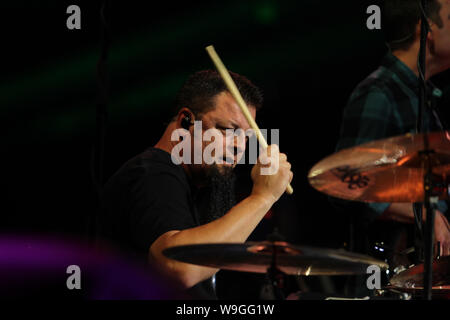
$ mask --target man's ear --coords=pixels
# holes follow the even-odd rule
[[[430,26],[429,33],[428,31],[427,38],[427,47],[431,50],[429,51],[433,52],[434,44],[434,38],[433,34],[432,29],[435,25],[436,24],[429,24]],[[419,42],[420,44],[421,30],[421,21],[420,19],[416,26],[415,35],[416,38]]]
[[[422,20],[420,19],[416,25],[415,35],[415,39],[418,39],[420,42],[421,32],[421,26]],[[429,32],[428,37],[430,33],[431,32]],[[428,38],[427,39],[428,41]]]
[[[434,53],[434,45],[435,47],[434,41],[433,28],[435,25],[436,24],[432,24],[430,27],[430,29],[427,35],[427,46],[430,52],[430,53]]]
[[[183,108],[181,108],[177,116],[177,126],[183,128],[187,130],[189,130],[190,126],[194,124],[195,118],[195,117],[191,110],[188,109],[190,108],[185,107]]]
[[[433,35],[433,28],[435,28],[436,24],[432,23],[430,24],[429,25],[429,31],[427,35],[427,41],[434,40]]]

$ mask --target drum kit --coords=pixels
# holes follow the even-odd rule
[[[434,199],[449,200],[450,170],[450,132],[427,133],[427,139],[421,134],[410,134],[371,142],[340,151],[320,161],[309,171],[308,178],[310,183],[315,189],[328,195],[347,200],[365,202],[424,202],[426,195],[424,178],[431,170],[432,192]],[[282,295],[275,292],[282,287],[282,275],[310,276],[319,275],[348,275],[367,274],[368,266],[376,266],[381,270],[389,270],[389,265],[383,261],[377,260],[369,256],[345,251],[310,247],[290,244],[282,241],[264,241],[266,242],[227,243],[188,245],[169,248],[162,252],[168,257],[183,262],[204,266],[244,272],[267,273],[273,286],[276,298],[283,299]],[[423,263],[408,268],[392,276],[387,284],[380,292],[392,290],[416,297],[423,297],[425,269]],[[433,296],[446,299],[450,299],[450,257],[442,257],[432,262],[432,285],[431,289]],[[431,150],[424,157],[423,150]]]

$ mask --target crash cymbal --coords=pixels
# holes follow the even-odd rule
[[[406,134],[406,135],[374,141],[340,151],[324,159],[318,163],[310,170],[308,177],[310,184],[319,191],[335,197],[350,200],[370,202],[422,202],[424,198],[423,178],[426,171],[426,165],[420,152],[424,149],[423,134]],[[441,199],[449,199],[448,185],[450,181],[450,132],[445,132],[429,133],[429,149],[433,151],[428,155],[432,165],[433,180],[441,184],[440,188],[434,189],[436,195]]]
[[[333,275],[362,274],[367,272],[367,267],[371,265],[377,265],[382,269],[387,269],[388,265],[381,261],[376,260],[368,256],[338,250],[324,249],[293,245],[283,242],[248,242],[243,244],[235,243],[203,244],[179,246],[166,249],[162,253],[170,258],[180,261],[198,265],[243,272],[266,273],[271,264],[274,254],[277,268],[287,274],[296,275]]]
[[[425,265],[421,264],[403,271],[391,278],[390,283],[391,286],[403,291],[413,293],[421,293],[423,290],[424,266]],[[434,261],[433,264],[432,289],[433,295],[445,296],[450,298],[450,256],[446,256]]]

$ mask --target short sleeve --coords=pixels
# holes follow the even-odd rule
[[[146,174],[133,186],[131,201],[131,230],[132,240],[139,249],[148,251],[152,243],[161,235],[169,231],[187,229],[195,226],[195,222],[191,211],[188,188],[176,175],[171,172],[161,172],[154,174]]]

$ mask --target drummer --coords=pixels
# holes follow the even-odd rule
[[[232,144],[233,164],[207,164],[201,156],[201,163],[195,164],[194,155],[203,155],[205,150],[212,142],[204,141],[197,147],[194,139],[190,139],[191,157],[179,164],[174,164],[172,151],[179,141],[173,141],[172,135],[176,130],[185,129],[193,136],[194,128],[199,120],[203,131],[214,128],[224,136],[227,129],[248,129],[249,125],[235,101],[227,90],[221,76],[216,71],[201,71],[191,75],[177,95],[175,110],[160,140],[152,147],[130,160],[109,180],[104,189],[102,215],[100,219],[100,232],[103,237],[113,241],[128,251],[136,252],[156,266],[178,286],[189,291],[196,298],[215,298],[209,279],[219,270],[178,262],[165,258],[161,252],[169,247],[187,244],[230,242],[244,242],[276,201],[281,197],[293,176],[285,154],[279,153],[276,145],[268,146],[268,160],[278,162],[278,170],[269,176],[261,174],[262,163],[258,161],[252,169],[253,188],[250,196],[236,204],[234,197],[234,170],[247,146],[236,138]],[[246,78],[235,73],[230,73],[248,106],[253,119],[263,103],[261,91]],[[265,161],[265,166],[271,164]]]
[[[353,92],[343,113],[343,118],[337,150],[343,149],[371,141],[415,132],[419,105],[419,73],[417,65],[417,61],[420,45],[420,22],[421,10],[420,1],[402,0],[390,0],[385,2],[383,10],[383,29],[389,50],[381,63],[380,67],[359,84]],[[426,79],[450,68],[450,0],[430,0],[426,14],[431,30],[427,37],[426,70]],[[371,203],[362,205],[358,210],[364,212],[370,225],[373,219],[393,221],[405,225],[414,223],[414,215],[412,205],[407,203]],[[440,201],[436,212],[435,231],[436,239],[441,245],[440,255],[450,255],[450,226],[447,218],[448,210],[447,203]],[[424,116],[426,121],[425,131],[442,131],[443,127],[439,118],[428,107]],[[346,203],[347,208],[354,204]],[[389,233],[384,230],[385,235]]]

